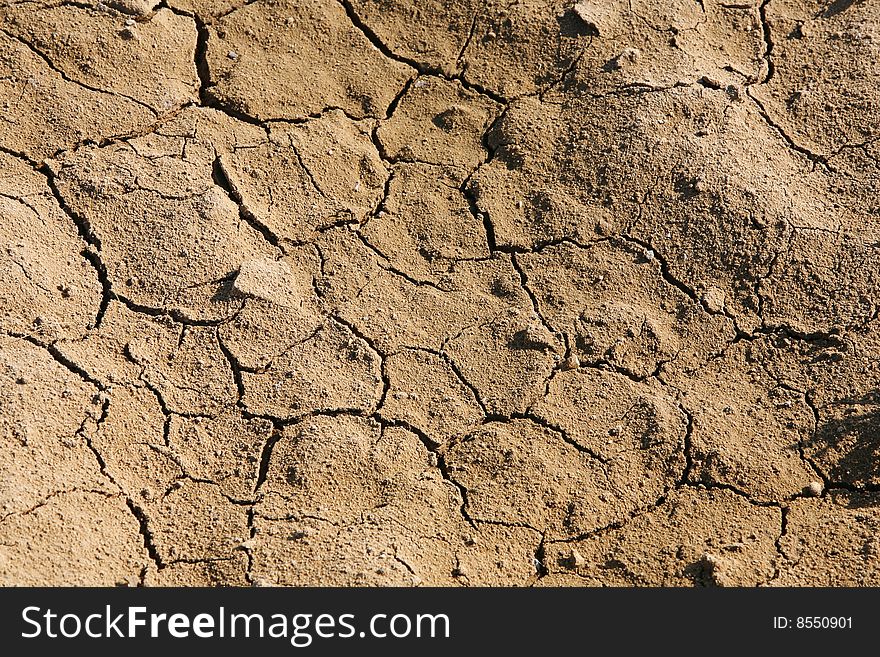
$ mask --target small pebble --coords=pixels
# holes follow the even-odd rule
[[[523,330],[517,333],[516,339],[524,348],[539,349],[552,349],[554,346],[554,337],[544,326],[538,323],[533,323]]]
[[[595,227],[596,233],[603,236],[608,236],[612,234],[613,228],[611,222],[607,219],[603,218],[598,221]]]
[[[699,562],[703,569],[703,573],[707,578],[709,582],[715,585],[720,585],[724,582],[724,578],[722,570],[724,565],[724,560],[712,554],[704,553],[700,558]]]
[[[824,486],[822,482],[814,481],[804,487],[803,491],[804,495],[812,497],[817,497],[821,495],[824,489]]]
[[[641,53],[638,49],[632,48],[625,48],[620,55],[618,59],[621,60],[625,60],[631,63],[636,62],[639,58]]]
[[[712,89],[721,89],[722,83],[716,78],[710,76],[704,75],[699,80],[700,84],[701,84]]]
[[[807,23],[803,23],[795,27],[793,34],[794,38],[800,39],[805,38],[811,36],[812,31]]]
[[[711,312],[716,313],[722,313],[725,307],[725,298],[726,296],[723,290],[715,286],[709,286],[703,293],[701,299],[706,308]]]
[[[586,563],[586,559],[574,548],[572,548],[569,553],[567,564],[570,568],[575,569],[583,567]]]

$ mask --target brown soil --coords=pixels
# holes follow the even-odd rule
[[[0,380],[0,584],[50,585],[880,585],[880,5],[873,0],[565,0],[255,0],[10,1],[0,7]]]

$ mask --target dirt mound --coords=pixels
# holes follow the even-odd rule
[[[0,295],[0,427],[0,584],[97,585],[879,585],[880,385],[880,62],[880,7],[870,0],[630,1],[186,0],[57,3],[39,0],[0,6],[0,229],[5,247]]]

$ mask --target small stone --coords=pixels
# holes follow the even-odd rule
[[[234,61],[238,59],[238,54],[234,51],[230,51],[226,54],[229,59]]]
[[[613,231],[613,227],[610,221],[605,218],[601,218],[596,224],[595,229],[596,233],[603,236],[607,236],[611,235]]]
[[[612,10],[606,8],[601,0],[595,0],[595,2],[579,2],[574,5],[572,9],[573,13],[579,18],[595,32],[594,36],[609,36],[612,24]]]
[[[701,567],[706,583],[718,586],[724,586],[729,581],[724,572],[728,560],[705,552],[700,558],[699,563]]]
[[[99,2],[95,8],[106,11],[108,4],[118,10],[128,14],[139,15],[145,15],[151,12],[158,3],[157,0],[110,0],[107,2]]]
[[[553,349],[555,345],[554,337],[550,331],[542,325],[537,323],[532,323],[526,328],[516,333],[513,341],[516,346],[527,349]]]
[[[566,560],[566,565],[571,569],[577,569],[583,567],[587,563],[585,558],[574,548],[572,547]]]
[[[252,550],[256,545],[255,539],[251,538],[241,542],[237,547],[237,549],[248,551]]]
[[[704,86],[716,90],[721,89],[722,83],[718,79],[705,75],[699,79],[699,83]]]
[[[803,488],[803,494],[810,497],[819,497],[823,493],[824,487],[823,482],[813,481]]]
[[[703,553],[700,558],[700,562],[704,567],[707,571],[711,572],[715,570],[719,564],[719,559],[713,555],[708,553]]]
[[[641,52],[637,49],[633,48],[625,48],[618,57],[618,61],[623,60],[629,63],[635,63],[639,59]]]
[[[517,286],[513,284],[513,282],[506,278],[500,277],[493,281],[491,288],[491,292],[497,297],[506,298],[514,296],[517,290]]]
[[[563,371],[569,371],[577,369],[580,367],[580,362],[578,357],[576,354],[572,354],[567,357],[561,362],[560,367]]]
[[[717,313],[723,312],[725,305],[725,292],[716,286],[709,286],[704,292],[702,296],[702,302],[710,312]]]

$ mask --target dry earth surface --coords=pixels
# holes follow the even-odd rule
[[[0,6],[0,516],[0,583],[34,585],[880,585],[880,4],[875,0],[255,0],[8,0]]]

